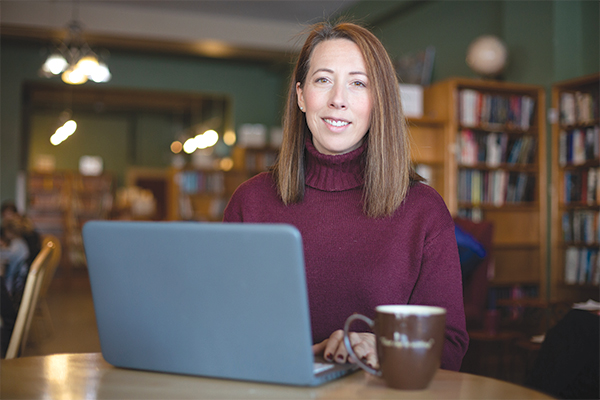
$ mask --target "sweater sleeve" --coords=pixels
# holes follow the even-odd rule
[[[465,320],[460,264],[454,231],[452,218],[448,215],[438,233],[426,241],[423,251],[421,270],[409,303],[435,305],[447,309],[445,340],[441,365],[442,369],[459,370],[468,346],[469,341]]]

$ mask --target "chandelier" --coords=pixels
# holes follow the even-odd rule
[[[75,19],[68,24],[66,37],[51,53],[41,67],[39,72],[41,76],[49,78],[59,75],[65,83],[75,85],[82,84],[90,80],[97,83],[108,82],[111,78],[111,74],[106,64],[100,60],[98,56],[83,39],[83,30],[80,22]]]

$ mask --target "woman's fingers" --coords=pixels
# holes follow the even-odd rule
[[[348,353],[343,340],[343,330],[337,330],[327,339],[312,346],[313,354],[318,355],[322,354],[325,360],[330,361],[334,361],[340,363],[344,363],[348,361],[352,362],[356,362]],[[365,333],[349,332],[349,339],[353,349],[357,357],[373,368],[377,368],[378,364],[375,342],[375,335],[371,333]]]
[[[324,350],[324,358],[328,361],[334,361],[344,363],[347,356],[343,343],[343,330],[337,330],[331,334],[327,342],[326,346]]]
[[[328,339],[326,339],[326,340],[319,343],[313,345],[312,347],[313,353],[314,355],[318,355],[323,354],[325,348],[328,341]]]
[[[378,363],[377,359],[375,341],[375,336],[370,333],[355,333],[355,335],[351,335],[349,336],[354,352],[358,358],[364,361],[368,365],[376,369]],[[351,356],[350,358],[350,362],[357,362]]]

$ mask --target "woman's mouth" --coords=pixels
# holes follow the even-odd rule
[[[342,127],[346,126],[350,124],[350,122],[341,120],[337,120],[333,119],[325,118],[324,121],[329,124],[335,127]]]

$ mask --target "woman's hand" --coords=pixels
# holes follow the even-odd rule
[[[328,361],[334,361],[340,363],[344,363],[347,361],[353,363],[357,362],[353,358],[349,356],[344,344],[343,337],[343,330],[337,330],[331,334],[329,338],[317,344],[313,345],[313,353],[316,355],[322,355]],[[378,362],[376,352],[375,334],[369,333],[364,333],[350,332],[349,337],[352,347],[356,355],[368,365],[374,368],[378,368]]]

